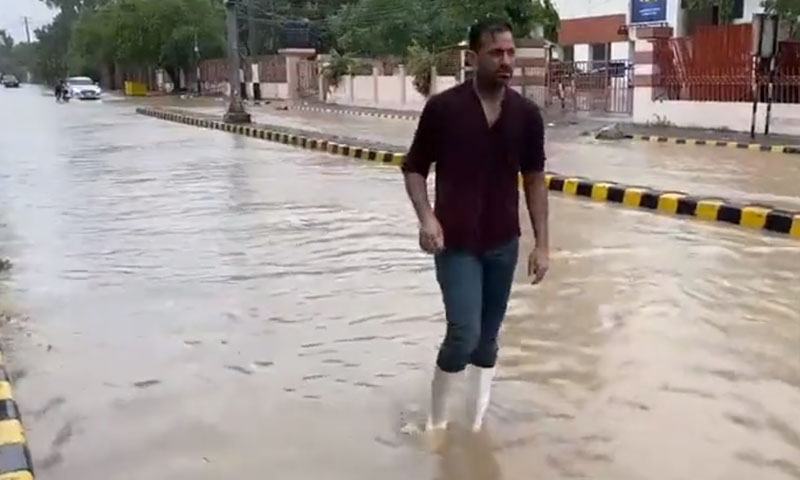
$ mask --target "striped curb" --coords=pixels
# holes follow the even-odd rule
[[[633,187],[607,182],[596,182],[574,177],[566,177],[554,174],[547,174],[547,189],[565,194],[589,198],[595,201],[620,204],[630,207],[656,211],[667,215],[690,216],[703,220],[726,223],[748,228],[790,235],[795,238],[800,238],[800,212],[793,212],[762,205],[740,205],[717,198],[706,198],[693,196],[680,192],[659,191],[644,187]]]
[[[598,202],[617,204],[671,215],[692,217],[703,220],[736,225],[750,229],[783,234],[800,239],[800,212],[787,211],[764,205],[735,204],[719,198],[694,196],[680,192],[654,190],[647,187],[635,187],[609,182],[598,182],[576,177],[569,177],[547,172],[546,180],[548,190],[574,196],[588,198]],[[342,144],[245,125],[236,125],[214,120],[199,118],[169,111],[146,108],[137,108],[137,113],[165,120],[219,130],[304,148],[385,164],[398,165],[403,162],[405,154],[395,153]]]
[[[2,355],[0,353],[0,480],[34,480],[33,465],[20,415],[19,409],[13,398],[11,379],[6,370]]]
[[[332,154],[389,165],[401,165],[405,157],[404,154],[343,144],[327,140],[310,138],[302,135],[298,135],[261,128],[250,125],[231,124],[220,121],[199,118],[173,112],[147,108],[137,108],[137,113],[152,117],[184,124],[219,130],[306,149],[326,152]]]
[[[658,136],[625,134],[625,137],[632,140],[637,141],[678,145],[710,146],[766,152],[790,154],[800,154],[800,147],[776,145],[772,146],[755,143],[749,143],[719,140],[707,140]]]
[[[403,120],[414,121],[418,120],[419,116],[411,114],[392,114],[375,111],[366,111],[346,109],[339,109],[319,107],[301,106],[288,106],[290,110],[306,111],[310,112],[342,114],[347,115],[372,117]]]

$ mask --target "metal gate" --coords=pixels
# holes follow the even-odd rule
[[[551,60],[548,65],[547,76],[549,103],[559,105],[564,110],[601,112],[625,114],[631,114],[633,106],[633,64],[627,61],[575,62],[563,62],[556,60]]]
[[[313,97],[318,95],[319,84],[318,81],[318,66],[316,61],[312,60],[301,59],[297,63],[298,95],[302,98]]]

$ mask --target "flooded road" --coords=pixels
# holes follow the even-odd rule
[[[484,434],[474,437],[454,428],[443,451],[432,452],[414,428],[423,422],[431,368],[444,323],[430,259],[416,251],[415,221],[397,170],[135,115],[127,102],[56,104],[31,89],[0,93],[0,104],[16,115],[0,136],[0,249],[16,263],[13,275],[0,286],[5,306],[21,317],[2,331],[39,478],[100,480],[257,478],[334,479],[526,480],[531,478],[788,480],[800,478],[800,244],[793,240],[554,196],[551,203],[553,257],[550,278],[540,287],[528,286],[520,264],[503,337],[498,381]],[[532,245],[527,227],[523,252]]]
[[[796,180],[800,175],[800,155],[777,154],[725,148],[681,146],[628,141],[599,141],[579,134],[592,126],[569,125],[560,123],[548,131],[549,168],[559,174],[581,176],[599,181],[611,181],[636,186],[647,186],[658,189],[682,191],[697,195],[715,196],[729,200],[771,205],[790,210],[800,210],[800,192]],[[270,106],[252,107],[253,118],[259,122],[364,139],[406,147],[410,142],[417,122],[402,120],[300,111],[282,111]],[[224,111],[224,103],[203,100],[201,105],[193,106],[192,110],[205,113],[220,113]],[[173,106],[191,107],[194,101],[170,101]]]

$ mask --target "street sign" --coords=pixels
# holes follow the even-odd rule
[[[631,17],[630,24],[634,25],[638,24],[661,23],[666,22],[667,16],[667,0],[631,0]]]

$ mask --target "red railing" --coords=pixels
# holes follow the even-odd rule
[[[770,78],[768,61],[760,61],[756,65],[751,54],[752,29],[750,25],[734,25],[719,27],[701,27],[694,36],[661,40],[654,43],[654,66],[656,70],[654,94],[655,99],[727,102],[753,102],[754,81],[759,101],[768,101]],[[779,54],[776,59],[776,69],[772,77],[773,101],[777,103],[798,103],[800,99],[800,45],[783,41],[779,46]]]

